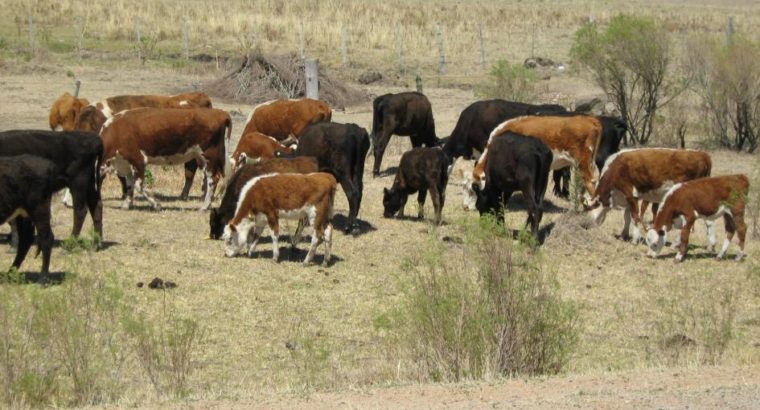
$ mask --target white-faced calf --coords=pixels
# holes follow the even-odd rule
[[[430,192],[435,212],[436,223],[440,224],[442,210],[445,200],[445,191],[448,180],[448,169],[450,161],[439,147],[425,148],[415,148],[403,154],[399,164],[399,168],[392,186],[390,189],[385,188],[383,197],[384,217],[391,217],[398,212],[399,216],[404,216],[404,208],[409,195],[418,192],[418,218],[422,219],[424,215],[423,208],[427,192]]]
[[[709,221],[714,221],[722,216],[725,222],[726,238],[717,258],[722,259],[727,250],[735,232],[738,233],[740,249],[736,256],[736,260],[741,260],[744,255],[745,234],[747,229],[744,219],[744,209],[750,183],[745,175],[730,175],[717,177],[703,178],[675,185],[667,193],[657,214],[652,228],[647,233],[646,239],[649,247],[649,255],[655,257],[664,245],[666,232],[674,227],[681,228],[679,250],[675,258],[676,262],[682,261],[687,252],[690,232],[694,223],[697,219],[705,219]],[[715,244],[714,234],[710,232],[710,242],[708,249],[713,248]]]
[[[319,244],[324,241],[325,245],[324,265],[328,265],[331,253],[333,204],[336,187],[336,179],[330,174],[321,172],[308,174],[266,174],[249,180],[241,191],[235,215],[225,228],[223,236],[225,243],[225,256],[232,257],[247,251],[248,257],[252,255],[264,228],[268,225],[271,231],[273,247],[273,258],[276,263],[279,258],[278,240],[280,218],[301,220],[306,217],[314,229],[310,248],[303,264],[310,263]]]

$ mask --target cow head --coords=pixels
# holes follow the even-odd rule
[[[399,190],[392,187],[391,189],[384,188],[383,195],[384,217],[389,218],[393,217],[402,207],[402,194]]]
[[[478,197],[482,192],[485,187],[485,174],[483,173],[476,176],[475,173],[471,173],[465,177],[463,184],[463,205],[465,210],[470,211],[477,210],[476,202]]]
[[[233,257],[245,252],[245,245],[244,238],[248,235],[242,235],[235,225],[229,224],[225,226],[222,238],[224,240],[225,248],[225,257]]]
[[[65,93],[55,101],[50,111],[49,118],[49,124],[52,131],[60,127],[62,130],[67,131],[74,130],[76,117],[81,110],[90,103],[85,99],[77,98],[68,93]]]
[[[647,231],[646,238],[647,245],[649,248],[648,255],[651,257],[656,257],[665,244],[665,231],[661,229],[660,230],[650,229]]]
[[[223,215],[219,212],[217,208],[211,208],[209,218],[210,229],[210,233],[209,238],[215,240],[220,239],[224,233],[225,223]]]
[[[75,124],[75,130],[87,131],[96,133],[100,133],[102,127],[105,123],[107,119],[105,115],[95,106],[89,105],[80,110],[76,117]]]

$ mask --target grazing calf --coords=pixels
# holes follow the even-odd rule
[[[659,148],[625,150],[611,156],[603,167],[591,207],[593,220],[598,224],[603,223],[607,213],[612,207],[624,209],[624,227],[621,235],[626,241],[629,237],[629,229],[632,218],[634,223],[633,236],[633,244],[638,243],[641,237],[643,211],[639,212],[638,201],[642,200],[653,203],[653,211],[662,200],[664,196],[674,184],[709,176],[711,171],[711,160],[709,154],[700,151]]]
[[[316,157],[320,171],[332,173],[341,185],[349,203],[349,209],[348,222],[345,228],[346,233],[358,231],[358,225],[356,221],[361,203],[363,191],[363,179],[364,165],[370,143],[367,131],[355,124],[343,124],[328,122],[309,125],[300,136],[296,155]]]
[[[471,175],[471,181],[464,183],[464,200],[465,210],[474,208],[475,194],[471,189],[474,183],[479,183],[481,191],[486,184],[485,172],[488,156],[488,145],[507,132],[538,138],[550,148],[553,154],[552,170],[566,167],[577,163],[588,195],[584,198],[584,204],[593,196],[598,170],[594,162],[595,154],[597,150],[602,130],[601,120],[592,116],[576,115],[574,116],[527,116],[515,118],[507,121],[495,128],[489,138],[488,144],[475,165]]]
[[[398,170],[391,189],[384,188],[383,204],[384,208],[384,215],[387,219],[398,212],[399,216],[404,216],[404,209],[408,195],[418,191],[418,218],[423,219],[423,208],[427,192],[429,191],[434,206],[436,223],[441,224],[441,214],[445,199],[445,191],[448,180],[448,169],[451,160],[444,154],[441,148],[437,147],[431,148],[426,147],[422,148],[415,148],[403,154],[400,161]]]
[[[305,174],[318,172],[318,165],[316,159],[312,157],[296,157],[294,158],[274,158],[254,164],[248,164],[244,165],[236,172],[232,176],[228,182],[221,203],[218,208],[212,208],[210,212],[210,239],[217,239],[221,238],[225,226],[234,216],[239,196],[241,191],[247,182],[254,178],[265,174],[276,173],[292,173]]]
[[[296,142],[306,127],[311,124],[330,121],[332,117],[332,111],[325,101],[306,98],[299,99],[280,99],[270,101],[257,105],[249,115],[242,136],[254,132],[259,132],[272,137],[286,145]]]
[[[258,132],[254,132],[242,135],[235,150],[230,159],[233,171],[238,169],[245,164],[247,159],[257,162],[264,159],[273,158],[282,154],[290,154],[294,152],[293,148],[282,145],[276,139]]]
[[[717,258],[722,260],[736,231],[739,235],[739,251],[734,259],[741,260],[744,256],[745,235],[747,228],[744,219],[744,210],[749,188],[748,178],[743,175],[729,175],[725,176],[702,178],[674,185],[665,196],[652,228],[648,230],[646,238],[650,256],[655,257],[664,245],[666,232],[674,227],[681,228],[679,250],[675,258],[676,263],[682,261],[687,252],[690,232],[696,219],[704,219],[714,221],[722,216],[725,222],[726,238]],[[714,229],[710,223],[708,251],[713,251],[716,243]]]
[[[0,157],[0,223],[5,223],[16,219],[18,227],[19,241],[15,259],[10,267],[19,269],[34,241],[35,229],[38,236],[38,255],[41,251],[43,257],[41,271],[43,275],[48,275],[51,252],[54,238],[50,223],[51,217],[50,207],[52,194],[64,186],[66,182],[58,172],[54,163],[39,157],[28,155],[7,157]]]
[[[336,187],[336,180],[331,174],[318,172],[309,174],[268,174],[253,178],[245,184],[238,200],[235,216],[225,228],[223,238],[225,242],[225,255],[231,257],[247,251],[249,258],[253,253],[264,228],[267,224],[271,232],[273,247],[273,261],[279,262],[279,250],[278,243],[280,218],[295,219],[307,219],[314,229],[310,248],[304,260],[304,264],[309,264],[314,256],[317,247],[321,242],[325,241],[325,252],[323,264],[327,267],[331,256],[333,204]]]
[[[498,221],[503,222],[506,203],[514,191],[521,191],[528,211],[526,226],[530,223],[532,235],[538,240],[538,230],[543,212],[543,201],[548,182],[549,174],[553,158],[551,150],[539,139],[508,132],[490,143],[488,150],[483,154],[489,156],[485,170],[485,187],[481,189],[481,185],[477,183],[472,183],[472,189],[476,194],[476,207],[480,214],[489,213],[495,213]]]
[[[89,100],[82,98],[77,98],[66,92],[53,103],[49,115],[49,125],[51,130],[55,130],[60,127],[63,131],[70,131],[75,129],[75,122],[77,114],[85,107],[89,105]]]
[[[417,92],[403,92],[396,94],[387,94],[379,96],[373,100],[373,126],[371,139],[374,155],[373,176],[379,175],[382,157],[392,134],[410,136],[412,147],[419,147],[423,145],[431,148],[438,144],[431,105],[426,96]]]
[[[229,114],[221,110],[206,108],[178,109],[140,108],[119,113],[105,124],[101,133],[104,147],[103,167],[115,169],[119,176],[133,177],[136,183],[129,189],[129,193],[122,207],[128,209],[132,206],[135,187],[150,202],[154,209],[160,209],[158,202],[145,192],[143,185],[146,164],[172,165],[185,163],[190,160],[199,161],[204,165],[207,181],[206,196],[201,210],[208,209],[212,200],[216,184],[223,175],[226,161],[225,148],[229,141],[231,130],[231,120]]]
[[[42,157],[54,163],[59,176],[63,179],[64,183],[59,189],[66,187],[70,189],[73,200],[73,215],[72,236],[78,236],[81,232],[88,210],[93,220],[93,225],[100,239],[103,239],[102,207],[100,179],[98,175],[98,171],[103,153],[103,143],[97,135],[87,132],[71,131],[13,130],[0,132],[0,157],[21,155],[26,154]]]

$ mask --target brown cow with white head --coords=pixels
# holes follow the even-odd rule
[[[254,132],[242,135],[234,152],[230,158],[231,165],[234,172],[245,164],[248,159],[255,163],[267,159],[273,158],[282,154],[291,154],[295,151],[293,147],[287,147],[283,145],[275,139],[259,132]]]
[[[331,257],[333,204],[337,183],[335,177],[328,173],[319,172],[307,174],[267,174],[253,178],[246,183],[240,194],[235,215],[225,228],[223,236],[225,243],[225,256],[232,257],[245,252],[251,257],[264,229],[268,225],[271,232],[273,248],[273,261],[279,262],[279,250],[278,243],[280,218],[301,220],[305,218],[314,229],[310,248],[304,260],[304,264],[310,264],[319,244],[324,241],[325,249],[323,264],[327,266]],[[299,242],[297,237],[293,243]]]
[[[674,261],[681,262],[687,253],[690,233],[696,219],[704,219],[712,222],[722,217],[725,223],[726,237],[721,250],[717,255],[717,259],[722,259],[727,251],[734,234],[738,233],[739,251],[734,259],[741,260],[744,256],[744,249],[747,226],[744,220],[744,213],[749,187],[749,179],[741,174],[703,178],[674,185],[665,196],[652,228],[647,232],[646,239],[649,250],[648,255],[655,258],[664,245],[666,233],[675,227],[681,229],[679,248]],[[714,229],[711,222],[708,234],[709,238],[708,251],[712,252],[716,243]]]
[[[589,202],[594,193],[594,188],[598,175],[598,170],[594,161],[602,133],[602,125],[598,117],[583,115],[574,116],[523,116],[505,121],[494,129],[489,137],[489,143],[493,139],[508,132],[538,138],[549,147],[553,155],[551,169],[554,170],[577,164],[587,191],[584,201]],[[488,157],[488,144],[476,163],[469,179],[464,180],[464,206],[466,210],[475,210],[476,194],[472,188],[472,183],[477,183],[482,191],[485,187],[486,182],[485,175],[486,164]]]
[[[300,99],[279,99],[265,102],[254,107],[246,122],[246,125],[241,136],[254,132],[258,132],[272,137],[286,145],[296,142],[301,133],[308,125],[331,120],[332,112],[329,106],[324,101],[306,98]]]
[[[224,176],[226,156],[226,147],[229,143],[231,128],[231,120],[229,114],[222,110],[205,108],[183,109],[141,108],[122,112],[110,119],[104,124],[101,136],[104,146],[103,166],[116,171],[119,176],[133,177],[135,182],[123,204],[124,208],[131,208],[135,187],[158,210],[159,204],[145,192],[143,185],[146,164],[172,165],[181,164],[191,160],[198,161],[204,166],[208,185],[202,210],[207,210],[210,206],[217,182]]]

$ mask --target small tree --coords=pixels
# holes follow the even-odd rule
[[[669,53],[670,41],[668,34],[651,19],[627,15],[619,15],[611,20],[606,30],[601,31],[594,23],[586,24],[575,33],[575,39],[571,51],[571,56],[591,73],[594,80],[614,103],[629,127],[632,143],[644,145],[649,141],[652,133],[656,111],[685,89],[688,82],[685,78],[671,79],[672,64]],[[624,144],[629,143],[626,137]]]
[[[707,126],[712,138],[721,146],[739,151],[753,152],[757,149],[760,130],[760,44],[736,35],[728,43],[712,38],[693,38],[688,45],[688,53],[690,64],[695,74],[695,88],[702,100]]]
[[[492,66],[489,72],[489,82],[483,85],[477,90],[477,94],[481,97],[490,98],[499,98],[514,101],[531,101],[535,95],[535,88],[536,76],[534,72],[520,64],[511,64],[502,59],[495,62]]]

